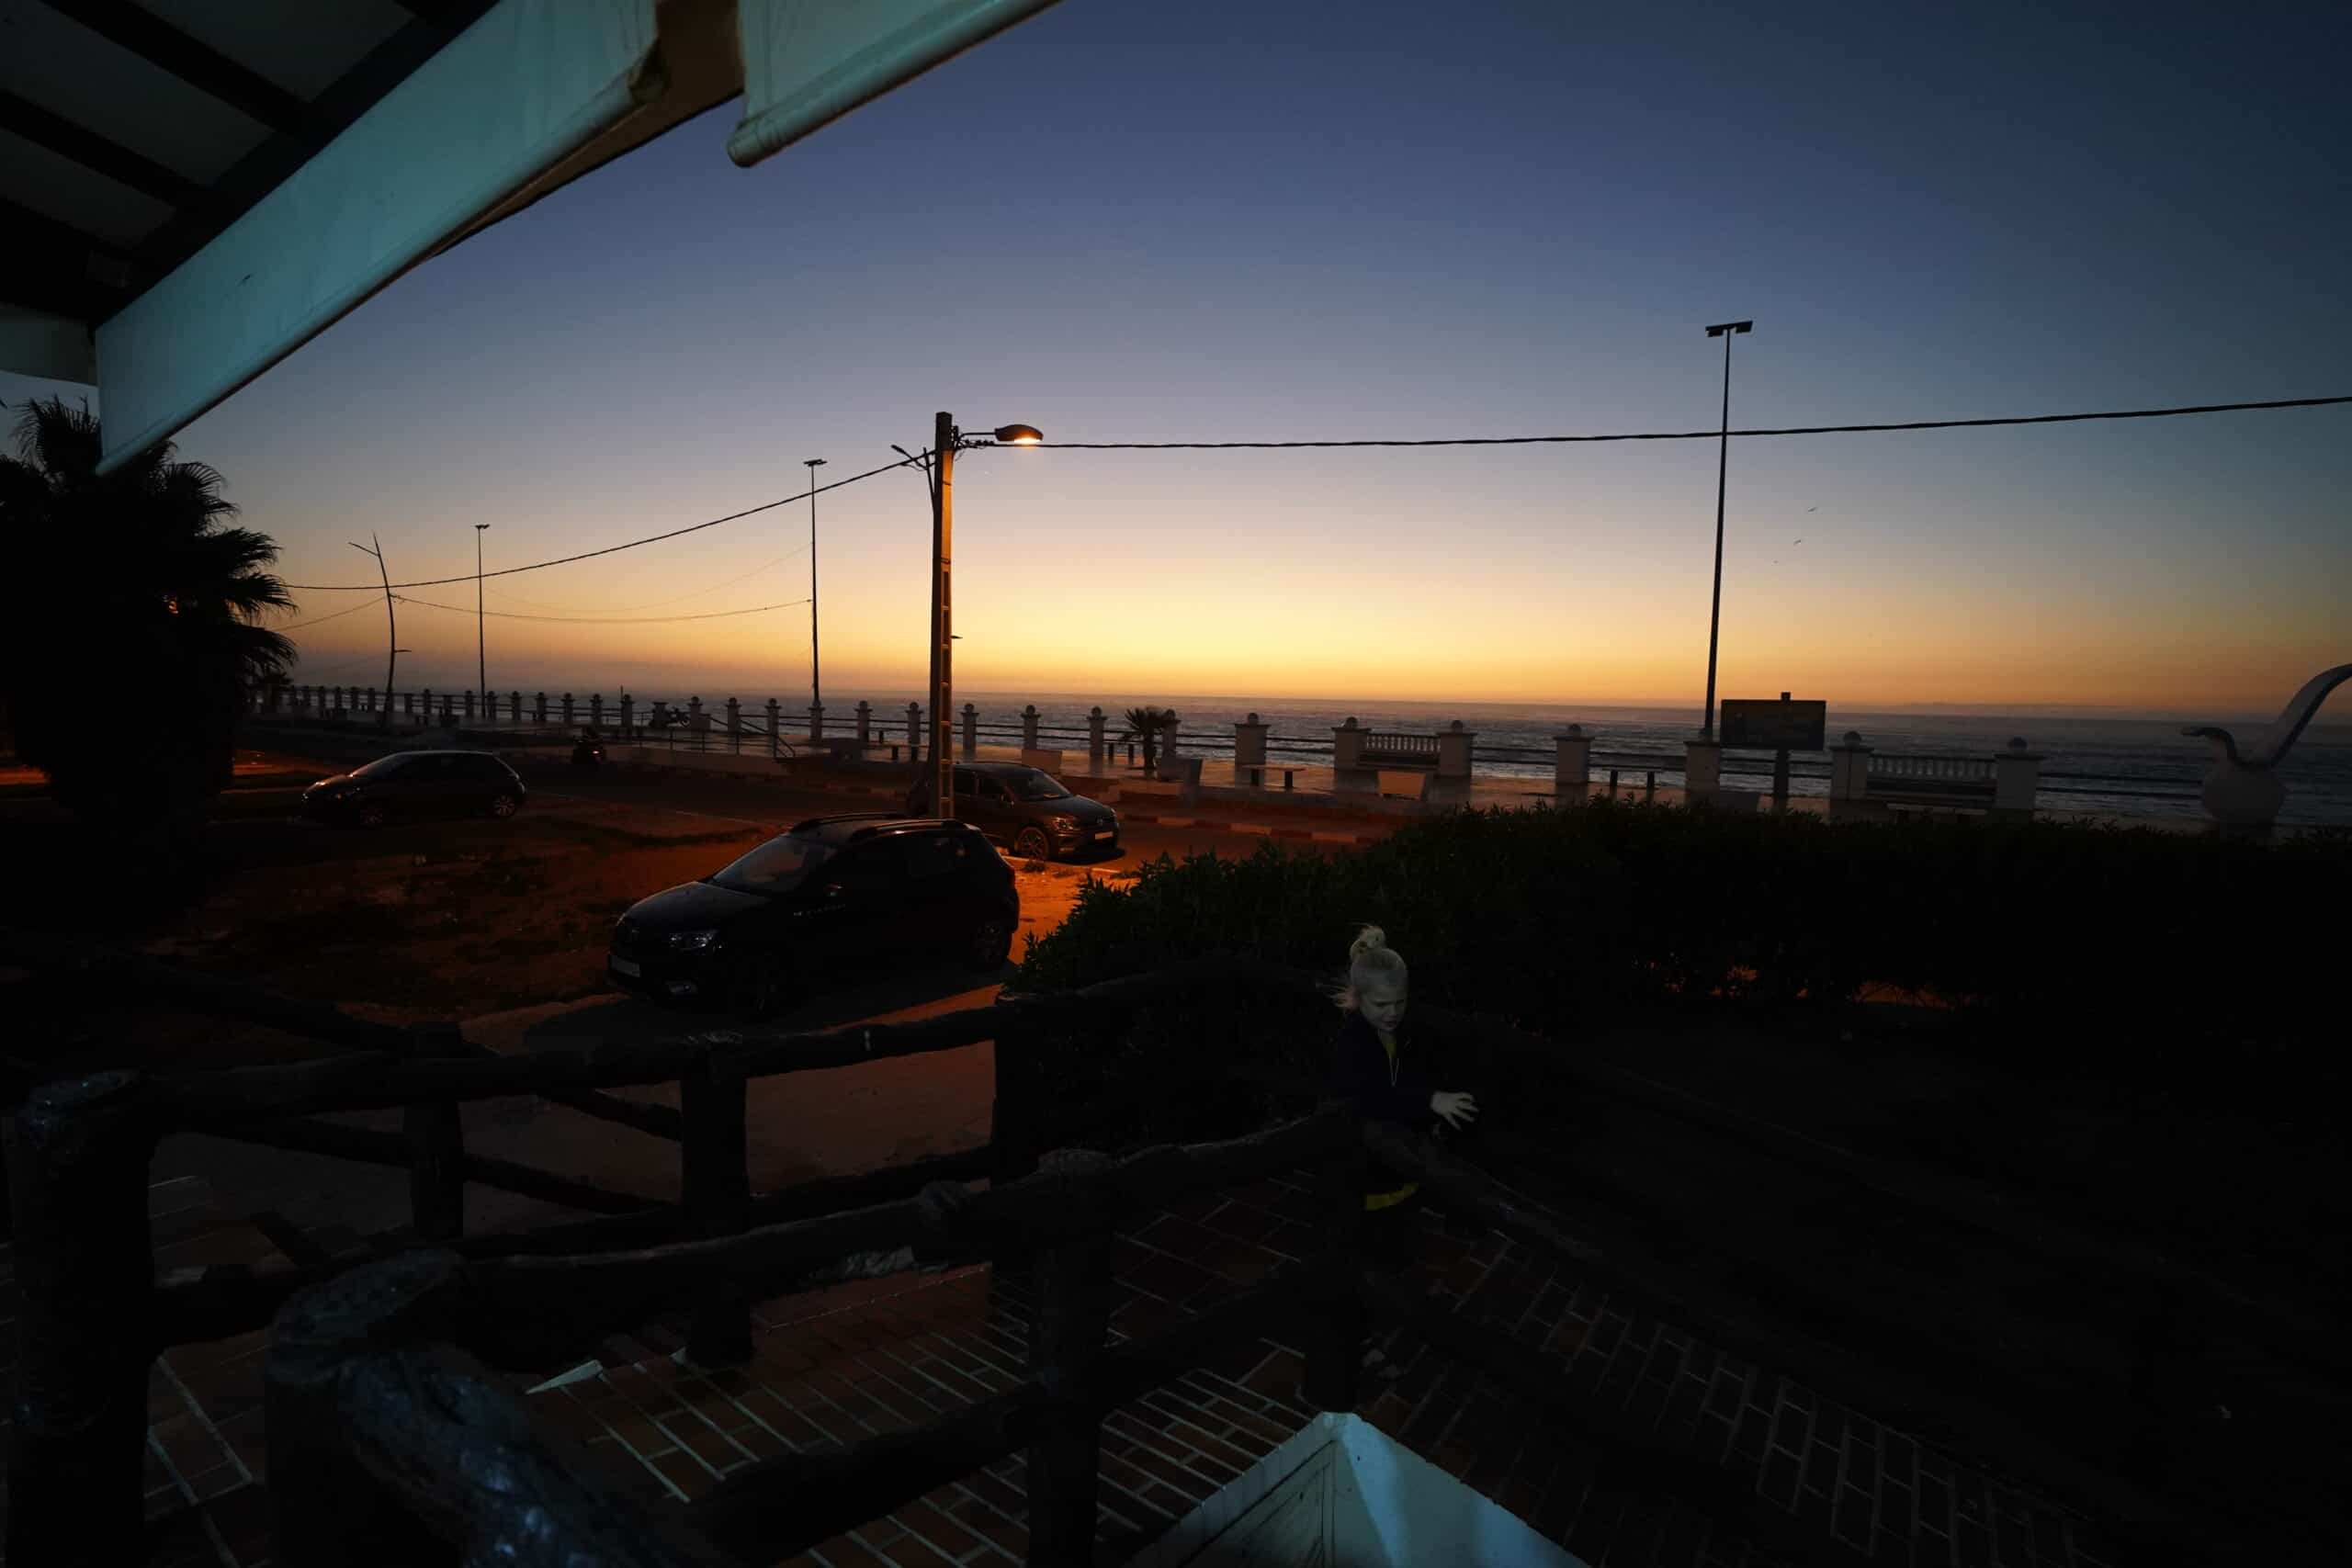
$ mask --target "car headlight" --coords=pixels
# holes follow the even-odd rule
[[[671,933],[667,943],[673,949],[685,951],[696,951],[708,949],[718,943],[720,933],[715,930],[703,930]]]
[[[1050,820],[1050,825],[1055,830],[1066,832],[1075,830],[1079,825],[1076,818],[1067,815],[1056,815]]]

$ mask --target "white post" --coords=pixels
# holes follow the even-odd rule
[[[1472,776],[1472,745],[1476,733],[1467,731],[1458,718],[1438,735],[1438,777],[1465,779]]]
[[[1023,729],[1023,747],[1025,751],[1038,750],[1038,729],[1040,715],[1035,704],[1032,703],[1025,705],[1022,717]]]
[[[808,708],[808,739],[813,746],[821,745],[824,739],[823,716],[825,710],[821,704],[812,703]]]
[[[1098,704],[1092,707],[1089,716],[1089,755],[1091,767],[1100,769],[1106,752],[1106,733],[1107,716]]]
[[[855,708],[856,723],[856,739],[862,758],[864,750],[870,742],[872,710],[870,701],[861,700]]]
[[[908,738],[910,750],[922,744],[922,705],[910,701],[907,707]],[[944,725],[940,733],[944,734]]]
[[[1839,744],[1830,748],[1832,761],[1830,797],[1832,804],[1858,804],[1866,800],[1868,793],[1868,763],[1872,749],[1863,744],[1860,732],[1849,730],[1844,734]]]
[[[2011,738],[2005,751],[1996,754],[1995,761],[1996,775],[1994,810],[1996,814],[2031,817],[2036,807],[2040,765],[2043,755],[2029,751],[2024,738]]]
[[[1363,732],[1355,718],[1351,716],[1342,726],[1334,728],[1334,766],[1340,772],[1360,769],[1360,756]]]
[[[1589,763],[1591,738],[1583,731],[1580,725],[1572,723],[1564,733],[1555,736],[1555,798],[1557,806],[1564,807],[1586,805],[1589,795]]]
[[[601,732],[604,725],[604,705],[601,693],[592,694],[590,700],[590,723]]]
[[[1271,726],[1261,722],[1257,712],[1250,712],[1245,720],[1235,726],[1235,762],[1238,783],[1244,770],[1253,767],[1261,767],[1267,761],[1267,740]]]
[[[967,702],[963,710],[963,736],[962,746],[965,761],[977,761],[977,709],[974,704]]]
[[[1702,735],[1689,738],[1686,741],[1686,790],[1688,797],[1694,802],[1703,802],[1713,796],[1719,787],[1720,777],[1721,744],[1714,737]]]

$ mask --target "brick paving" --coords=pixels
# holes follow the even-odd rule
[[[1761,1496],[1888,1562],[1953,1568],[2104,1568],[2108,1553],[2082,1518],[1652,1319],[1612,1307],[1606,1295],[1512,1243],[1424,1215],[1420,1272],[1476,1323],[1556,1355],[1594,1402],[1630,1410],[1754,1485]],[[845,1444],[922,1423],[1022,1381],[1031,1299],[1017,1277],[977,1268],[845,1286],[767,1303],[756,1309],[753,1361],[708,1372],[680,1364],[678,1325],[659,1323],[605,1343],[599,1371],[529,1397],[536,1408],[616,1462],[642,1467],[674,1498],[695,1498],[731,1471],[787,1452]],[[1396,1381],[1367,1380],[1360,1414],[1599,1568],[1760,1568],[1773,1561],[1673,1498],[1617,1492],[1598,1481],[1549,1416],[1487,1377],[1393,1336]],[[1262,1340],[1230,1350],[1105,1418],[1099,1561],[1120,1562],[1311,1418],[1296,1395],[1303,1362],[1295,1347]],[[146,1471],[149,1564],[258,1568],[268,1561],[260,1370],[266,1334],[172,1349],[152,1371]],[[1114,1246],[1114,1339],[1149,1334],[1207,1306],[1306,1249],[1313,1204],[1304,1177],[1204,1196],[1148,1218]],[[798,1565],[1019,1562],[1025,1548],[1023,1459],[1013,1456],[789,1560]],[[401,1241],[233,1214],[200,1178],[178,1178],[150,1190],[160,1266],[364,1254]],[[0,1352],[14,1371],[16,1296],[12,1251],[0,1245]]]

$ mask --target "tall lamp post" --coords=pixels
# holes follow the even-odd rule
[[[389,728],[398,655],[404,650],[397,648],[397,629],[393,597],[389,582],[388,570],[383,559],[379,537],[371,533],[371,547],[363,547],[348,541],[354,548],[368,554],[377,560],[384,585],[388,620],[388,660],[384,716],[380,728]]]
[[[804,464],[809,470],[810,498],[810,542],[812,700],[812,722],[821,711],[821,692],[819,657],[817,536],[817,468],[825,465],[827,460],[820,457],[804,460]]]
[[[919,457],[893,447],[928,473],[933,521],[933,549],[930,634],[930,758],[933,812],[944,817],[953,810],[951,728],[952,671],[952,493],[954,457],[956,451],[992,446],[1032,446],[1042,442],[1042,434],[1033,426],[1016,423],[996,427],[986,440],[967,439],[957,428],[950,412],[936,412],[933,449]],[[916,778],[921,781],[924,762],[918,761]]]
[[[473,525],[477,536],[478,680],[478,696],[484,705],[484,720],[488,722],[486,671],[486,638],[482,592],[482,535],[491,525],[487,524]]]
[[[1753,321],[1744,321],[1710,325],[1705,330],[1708,336],[1724,339],[1724,352],[1721,434],[1719,442],[1718,504],[1704,716],[1702,734],[1712,739],[1713,735],[1722,569],[1724,531],[1724,503],[1727,460],[1731,345],[1733,336],[1751,332]]]

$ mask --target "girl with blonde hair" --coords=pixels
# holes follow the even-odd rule
[[[1348,979],[1334,998],[1347,1015],[1336,1043],[1329,1086],[1333,1093],[1352,1102],[1361,1115],[1419,1129],[1462,1131],[1475,1120],[1479,1108],[1470,1092],[1437,1089],[1430,1073],[1444,1065],[1429,1031],[1414,1029],[1408,1015],[1408,971],[1404,957],[1388,945],[1379,926],[1361,926],[1350,948]],[[1376,1170],[1363,1199],[1365,1251],[1376,1266],[1399,1273],[1413,1260],[1418,1185],[1392,1172]],[[1386,1377],[1397,1371],[1376,1346],[1365,1353],[1365,1364]]]

